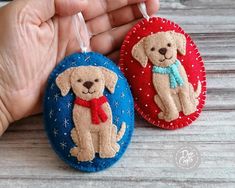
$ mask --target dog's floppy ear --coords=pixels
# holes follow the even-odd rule
[[[181,34],[182,33],[177,33],[173,31],[170,31],[170,32],[174,39],[178,50],[180,54],[185,55],[186,55],[186,39],[185,35]]]
[[[56,84],[60,90],[61,91],[61,95],[64,96],[66,96],[68,93],[71,87],[70,78],[71,75],[75,68],[70,68],[66,70],[60,74],[58,76],[56,79]]]
[[[148,58],[145,52],[144,42],[145,38],[145,37],[141,39],[138,43],[133,46],[132,51],[132,53],[131,51],[133,57],[145,68],[146,67],[148,62]]]
[[[101,71],[104,76],[105,80],[105,85],[108,90],[112,93],[114,93],[116,84],[118,80],[118,78],[117,74],[110,70],[103,67],[99,67]]]

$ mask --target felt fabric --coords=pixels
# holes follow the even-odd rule
[[[179,60],[175,60],[177,61],[173,64],[167,67],[161,67],[154,65],[152,70],[154,74],[155,73],[164,74],[168,74],[170,82],[170,88],[176,88],[178,86],[182,86],[183,84],[184,83],[182,78],[179,73],[178,68],[179,64],[180,64]]]
[[[165,129],[175,129],[184,127],[191,124],[191,123],[198,118],[204,106],[206,97],[206,76],[204,63],[196,46],[188,34],[187,34],[176,24],[163,18],[153,17],[148,21],[145,19],[142,20],[133,27],[126,36],[121,49],[119,66],[126,76],[131,87],[135,102],[135,108],[142,117],[152,124]],[[152,70],[154,65],[166,67],[174,63],[177,58],[181,63],[178,68],[181,76],[184,82],[184,86],[182,91],[179,95],[179,87],[172,90],[169,83],[169,76],[165,74],[153,74]],[[163,55],[159,53],[159,49],[163,47],[167,49],[165,56],[170,59],[172,54],[172,61],[170,60],[159,62]]]
[[[68,91],[64,92],[64,86],[69,86],[79,100],[78,102],[83,103],[83,105],[85,101],[90,101],[91,107],[92,110],[85,108],[81,105],[75,105],[73,109],[73,121],[75,126],[75,130],[79,141],[79,145],[76,150],[75,148],[69,151],[73,157],[77,150],[77,156],[75,156],[79,162],[90,161],[95,158],[95,153],[98,153],[101,158],[113,158],[119,150],[120,146],[116,140],[116,134],[118,133],[113,133],[113,127],[116,127],[116,125],[112,124],[112,112],[111,108],[103,94],[105,87],[112,93],[114,92],[117,82],[118,78],[116,73],[106,68],[98,66],[78,66],[80,67],[70,68],[59,74],[56,79],[56,83],[60,90],[62,95],[67,95]],[[96,126],[99,120],[97,115],[97,117],[94,116],[94,111],[98,110],[98,112],[103,121],[101,122],[99,127]],[[98,151],[94,148],[98,145]],[[98,102],[100,98],[100,105],[99,107]],[[61,80],[65,80],[65,82],[61,82]],[[71,135],[73,139],[75,137]]]
[[[185,56],[186,48],[186,38],[183,34],[172,31],[168,31],[164,32],[158,32],[145,37],[139,42],[134,46],[132,51],[132,55],[144,68],[143,63],[135,53],[135,50],[139,51],[138,49],[141,44],[143,52],[139,56],[146,56],[150,61],[153,65],[153,84],[155,89],[158,94],[154,96],[154,100],[157,106],[160,108],[161,112],[158,113],[158,118],[170,122],[175,120],[179,117],[179,113],[182,111],[184,115],[190,115],[196,111],[196,107],[198,103],[198,95],[195,95],[191,85],[188,81],[185,69],[179,62],[177,59],[177,54],[178,52]],[[197,89],[197,92],[199,93],[202,91]],[[163,75],[167,73],[167,76]],[[200,81],[198,84],[201,85]],[[198,87],[199,89],[202,87]]]
[[[130,142],[133,131],[134,121],[133,99],[128,85],[126,80],[119,69],[115,66],[113,62],[100,54],[93,52],[87,53],[77,53],[67,57],[54,69],[49,78],[44,99],[44,116],[45,128],[52,147],[60,158],[75,169],[88,172],[96,172],[108,168],[121,158]],[[103,83],[104,80],[110,79],[112,83],[105,83],[107,89],[105,89],[98,94],[107,97],[107,103],[102,104],[102,107],[109,117],[109,126],[101,125],[94,127],[108,127],[111,131],[110,144],[114,151],[115,155],[111,157],[106,157],[106,150],[100,152],[98,143],[102,142],[101,137],[94,133],[82,140],[78,137],[84,133],[79,134],[81,130],[76,129],[73,118],[76,117],[78,121],[82,120],[81,116],[88,119],[85,120],[91,122],[91,114],[89,108],[73,104],[80,91],[80,85],[77,72],[79,67],[85,70],[89,66],[89,70],[93,68],[95,71],[99,67],[98,73],[103,72],[104,76],[100,78],[102,82],[97,81],[98,86]],[[78,152],[82,150],[79,146],[83,145],[86,139],[90,140],[94,154],[91,161],[78,161]],[[59,77],[60,73],[65,73],[64,75]],[[93,155],[90,149],[88,154]],[[107,109],[111,109],[108,114]],[[97,143],[92,145],[92,142]]]
[[[99,99],[95,98],[89,101],[84,100],[80,98],[76,98],[75,102],[74,102],[75,104],[90,108],[91,111],[92,121],[93,124],[100,124],[100,119],[103,122],[107,121],[108,118],[106,113],[103,111],[102,106],[103,104],[107,102],[107,98],[105,96],[101,96],[103,97],[97,98]]]

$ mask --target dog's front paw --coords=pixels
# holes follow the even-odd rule
[[[112,158],[116,155],[116,151],[111,147],[105,147],[107,148],[102,148],[99,154],[101,158]]]
[[[179,117],[179,113],[170,113],[164,116],[165,121],[170,122],[178,118]]]
[[[91,150],[87,149],[83,149],[79,151],[77,157],[78,161],[90,161],[94,159],[95,157],[95,152]]]
[[[191,104],[191,105],[184,107],[183,110],[184,115],[186,115],[186,116],[191,114],[195,112],[197,108],[196,107],[195,105]]]

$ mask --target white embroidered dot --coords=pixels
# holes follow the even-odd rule
[[[139,35],[137,38],[138,39],[140,39]]]
[[[134,31],[133,29],[133,33],[136,33],[135,29]]]
[[[133,63],[133,60],[131,60],[131,63]]]
[[[164,27],[160,27],[161,31],[163,28]]]
[[[147,94],[147,98],[148,97],[151,95]]]
[[[143,29],[144,30],[146,30],[145,26]]]
[[[184,62],[184,59],[182,59],[181,62]]]
[[[126,72],[128,69],[129,68],[125,68]]]
[[[148,107],[147,103],[146,105],[145,103],[145,107]]]
[[[194,65],[191,66],[194,67]]]
[[[151,35],[155,33],[153,32],[150,33]]]
[[[132,77],[135,78],[137,76],[133,75]]]
[[[136,98],[135,96],[135,100],[138,100],[137,96]]]
[[[142,74],[144,74],[144,71],[141,71]]]
[[[148,85],[150,86],[151,84],[149,81]]]
[[[151,65],[147,66],[150,68],[151,68]]]
[[[142,91],[142,88],[139,88],[140,91]]]
[[[126,55],[129,53],[125,52]]]
[[[189,51],[190,54],[192,54],[192,51]]]

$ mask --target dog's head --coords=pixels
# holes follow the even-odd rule
[[[56,83],[59,88],[61,91],[62,96],[66,96],[71,88],[76,96],[80,98],[85,100],[89,100],[103,96],[103,94],[105,87],[112,93],[114,93],[116,84],[118,79],[117,75],[112,71],[103,67],[87,66],[82,66],[78,67],[70,68],[59,74],[56,79]]]
[[[177,50],[180,54],[185,55],[186,53],[186,39],[184,35],[173,31],[168,31],[166,32],[159,32],[143,38],[132,48],[132,56],[144,67],[146,67],[148,60],[148,59],[155,65],[162,67],[166,67],[176,62],[177,56]]]

